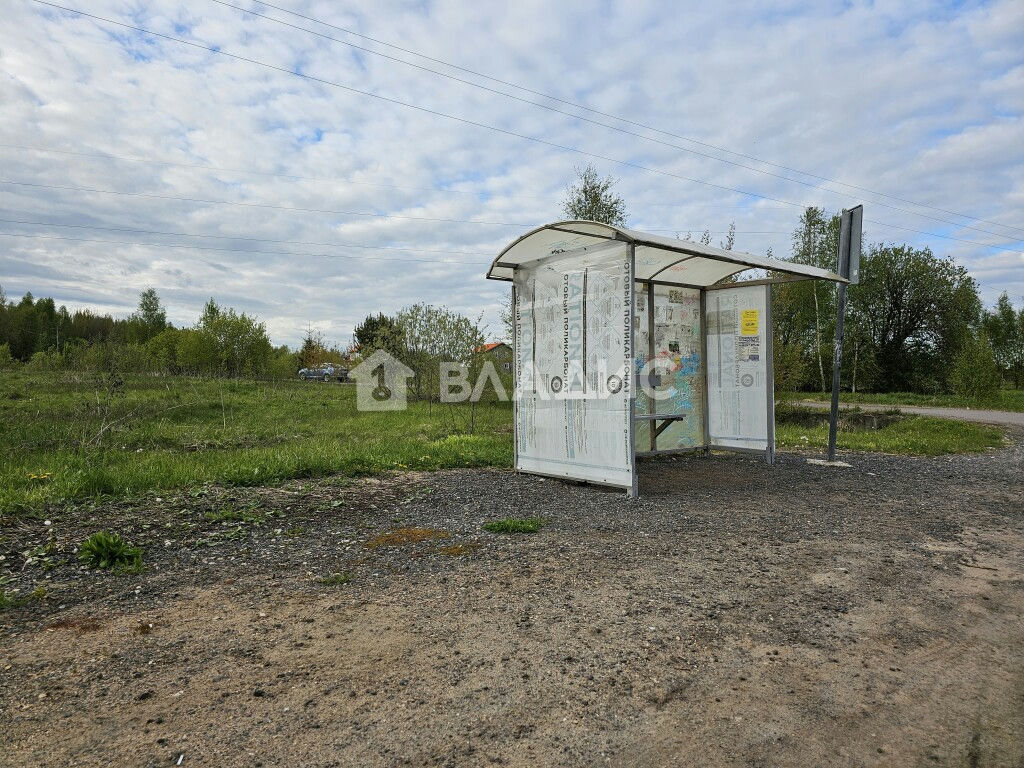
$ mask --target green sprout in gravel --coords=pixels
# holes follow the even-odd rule
[[[508,518],[496,521],[487,522],[482,526],[484,530],[493,533],[536,533],[549,522],[544,518],[538,517],[532,517],[530,518]]]
[[[82,543],[78,556],[80,560],[91,568],[108,569],[114,568],[125,571],[136,571],[141,568],[142,560],[142,552],[140,548],[132,546],[118,535],[105,531],[100,531],[91,535]]]
[[[46,599],[47,595],[46,587],[38,586],[26,595],[20,595],[15,592],[9,592],[6,590],[0,590],[0,610],[4,610],[12,608],[24,607],[33,603],[39,603]]]

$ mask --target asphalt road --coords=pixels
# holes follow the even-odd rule
[[[840,399],[841,407],[857,407],[867,411],[884,411],[896,408],[905,413],[972,422],[1010,426],[1024,426],[1024,413],[1016,412],[964,408],[930,407],[903,405],[859,404],[843,404]],[[830,403],[826,402],[800,400],[795,402],[808,407],[826,409],[830,409]]]

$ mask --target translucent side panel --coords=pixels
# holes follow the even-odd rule
[[[631,264],[626,246],[618,242],[567,258],[555,256],[516,270],[515,344],[516,350],[516,467],[521,470],[632,487],[633,467],[631,437],[632,358],[629,304],[632,281]]]
[[[634,366],[635,374],[639,376],[650,357],[649,349],[648,318],[647,309],[648,303],[647,284],[635,283],[635,301],[633,319],[635,345],[634,356]],[[636,391],[635,414],[644,415],[652,413],[651,408],[651,401],[644,387],[638,386]],[[642,451],[650,449],[649,433],[645,432],[645,439],[641,442],[641,431],[639,427],[636,434],[637,442],[637,449]]]
[[[770,338],[768,286],[752,286],[707,291],[706,304],[708,375],[709,432],[712,445],[762,450],[769,447],[771,439],[769,424],[773,417],[773,394],[771,390],[771,362],[768,343]]]
[[[661,387],[667,397],[658,404],[657,413],[685,414],[686,419],[671,423],[657,438],[657,450],[667,450],[698,447],[704,445],[703,422],[704,377],[701,357],[702,339],[702,328],[699,290],[664,286],[655,286],[655,301],[656,356],[668,363],[663,373]]]
[[[634,316],[637,331],[637,352],[635,362],[638,378],[637,413],[647,415],[680,416],[684,417],[664,423],[658,419],[655,423],[661,430],[652,444],[650,421],[638,421],[635,444],[638,451],[671,450],[698,447],[704,445],[704,374],[701,356],[702,342],[700,290],[656,285],[653,291],[653,318],[654,332],[653,355],[650,341],[647,305],[649,298],[647,286],[637,283],[637,310]],[[641,375],[643,370],[656,375],[655,381]]]

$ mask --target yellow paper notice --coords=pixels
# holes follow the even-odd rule
[[[758,335],[759,316],[759,310],[755,309],[745,309],[741,311],[741,335],[746,336],[754,336]]]

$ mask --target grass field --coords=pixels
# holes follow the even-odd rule
[[[210,482],[239,485],[265,485],[291,478],[335,474],[362,475],[397,469],[431,470],[448,467],[510,466],[512,461],[511,405],[479,403],[475,410],[475,430],[469,435],[470,407],[414,403],[404,412],[361,413],[355,409],[355,385],[291,382],[220,381],[162,377],[128,377],[120,387],[91,375],[3,373],[0,382],[0,443],[5,447],[0,464],[0,512],[37,508],[47,502],[195,487]]]
[[[931,407],[963,407],[1020,412],[1024,412],[1024,390],[1014,390],[1004,389],[992,398],[981,401],[970,400],[951,394],[926,395],[906,392],[886,393],[855,393],[843,392],[840,397],[843,405],[869,404],[926,406]],[[788,392],[778,394],[778,399],[790,401],[808,400],[817,401],[828,401],[831,395],[827,393]]]
[[[294,478],[336,475],[358,476],[392,470],[432,470],[454,467],[510,467],[513,459],[510,404],[477,404],[471,435],[469,406],[414,403],[404,412],[363,413],[356,410],[354,385],[130,376],[120,383],[96,375],[13,371],[0,373],[0,512],[39,512],[46,503],[104,497],[121,497],[199,487],[210,482],[226,485],[269,485]],[[977,451],[1002,444],[1003,432],[997,428],[912,417],[882,429],[840,432],[840,447],[846,449],[929,455],[962,451]],[[793,425],[780,418],[777,434],[779,448],[824,447],[826,427]]]
[[[860,451],[931,456],[963,452],[976,452],[1004,445],[1004,431],[998,427],[919,416],[908,416],[895,423],[876,429],[839,430],[837,442],[840,449]],[[778,448],[826,448],[828,443],[828,423],[811,426],[787,423],[780,417],[776,425],[776,442]]]

